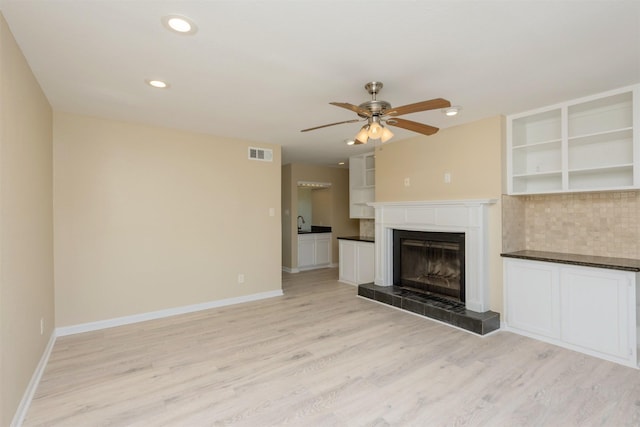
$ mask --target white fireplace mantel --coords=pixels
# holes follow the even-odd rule
[[[381,202],[369,203],[375,210],[375,284],[382,286],[393,286],[393,229],[415,231],[448,232],[465,232],[465,278],[466,308],[476,312],[484,312],[489,310],[490,300],[489,291],[488,226],[487,206],[496,203],[496,199],[475,199],[471,200],[424,201],[408,202]]]

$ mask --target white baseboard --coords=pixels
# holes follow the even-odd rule
[[[326,264],[318,266],[305,267],[299,268],[291,268],[283,266],[282,267],[282,271],[293,274],[298,273],[304,271],[308,271],[317,269],[328,268],[337,268],[339,264],[335,263],[329,263],[331,264]]]
[[[178,307],[157,311],[132,315],[93,322],[56,328],[56,336],[64,336],[114,327],[141,322],[204,310],[270,298],[284,295],[282,290],[277,290],[244,296],[231,298],[186,306]]]
[[[38,385],[43,374],[56,340],[56,333],[54,329],[52,332],[48,343],[33,374],[29,383],[24,393],[17,410],[10,425],[12,427],[19,427],[22,425],[35,393]]]

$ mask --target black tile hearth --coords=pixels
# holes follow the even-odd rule
[[[370,299],[446,323],[477,334],[484,335],[500,328],[500,313],[490,311],[479,313],[466,309],[465,304],[434,295],[425,295],[395,286],[380,286],[370,283],[359,285],[358,290],[358,296]]]

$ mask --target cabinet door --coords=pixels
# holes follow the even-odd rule
[[[591,268],[563,268],[561,272],[562,294],[562,328],[563,338],[566,342],[609,355],[625,358],[629,358],[632,354],[629,333],[635,323],[635,316],[632,320],[630,314],[634,308],[629,306],[635,303],[635,293],[629,273]]]
[[[370,283],[374,281],[375,266],[374,245],[373,243],[359,243],[357,246],[357,275],[356,280],[357,284]]]
[[[298,242],[298,267],[301,268],[313,266],[315,262],[315,240],[311,234],[306,236],[299,237]]]
[[[559,294],[559,270],[557,266],[550,264],[538,262],[527,262],[505,259],[505,282],[507,323],[510,327],[553,338],[560,338]]]
[[[356,284],[356,242],[348,240],[339,240],[339,280],[351,284]]]
[[[315,243],[315,265],[326,265],[330,264],[331,260],[331,239],[330,235],[325,234],[317,235]]]

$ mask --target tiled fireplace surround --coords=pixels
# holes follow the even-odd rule
[[[602,192],[516,196],[502,195],[502,252],[510,252],[524,249],[601,256],[640,259],[640,191]],[[364,236],[375,237],[375,220],[360,220],[360,234]]]

